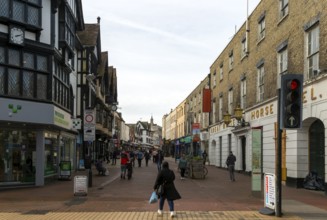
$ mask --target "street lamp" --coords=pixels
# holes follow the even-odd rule
[[[237,106],[234,110],[234,116],[233,116],[237,121],[239,126],[240,124],[242,127],[247,126],[249,126],[249,123],[244,121],[243,114],[243,109],[239,106]],[[235,126],[229,126],[230,122],[231,124],[232,115],[228,113],[228,110],[223,116],[223,120],[226,126],[231,127],[237,127]]]

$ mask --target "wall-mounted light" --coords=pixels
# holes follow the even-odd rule
[[[227,112],[223,115],[223,120],[226,126],[230,127],[234,127],[239,126],[239,125],[243,127],[245,126],[249,126],[249,123],[244,121],[243,114],[243,109],[239,106],[234,109],[234,116],[233,116]],[[231,124],[232,117],[236,119],[238,123],[237,125],[233,126],[229,126],[230,122]]]

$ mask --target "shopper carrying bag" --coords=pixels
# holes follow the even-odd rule
[[[170,169],[169,170],[169,165],[167,161],[164,161],[162,165],[162,169],[158,174],[153,188],[155,191],[159,189],[162,184],[164,184],[162,188],[163,188],[163,192],[160,196],[158,215],[161,216],[163,215],[163,208],[166,198],[169,206],[170,214],[171,219],[172,218],[176,216],[176,215],[174,211],[174,200],[182,199],[174,184],[175,176],[174,172]]]

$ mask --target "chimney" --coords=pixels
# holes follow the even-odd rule
[[[100,24],[100,22],[101,18],[99,17],[97,17],[97,23]]]

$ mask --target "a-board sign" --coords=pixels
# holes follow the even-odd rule
[[[273,210],[275,210],[276,198],[276,193],[275,180],[275,176],[274,174],[266,173],[264,177],[264,194],[265,198],[264,199],[264,203],[265,207],[269,208]]]
[[[70,178],[71,174],[71,162],[69,161],[61,161],[60,164],[60,177],[63,178],[63,177]]]
[[[88,180],[87,176],[83,176],[79,175],[81,176],[75,176],[74,179],[74,195],[77,196],[83,195],[87,195],[88,191]]]

